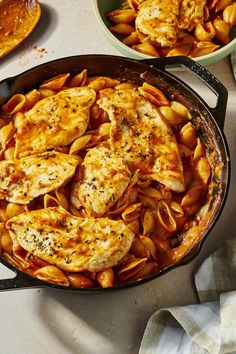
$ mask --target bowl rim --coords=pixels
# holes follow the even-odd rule
[[[122,52],[125,51],[130,54],[133,59],[135,55],[137,59],[146,59],[155,58],[154,56],[150,56],[137,51],[131,48],[127,45],[126,45],[113,34],[108,28],[104,22],[102,18],[101,13],[98,6],[99,0],[93,0],[93,6],[95,14],[96,17],[103,31],[117,47],[119,47]],[[230,54],[235,48],[236,51],[236,36],[235,38],[225,45],[213,52],[205,55],[194,58],[190,58],[193,60],[201,64],[201,65],[205,65],[210,64],[222,59],[223,58]],[[205,63],[209,60],[210,60],[209,63]]]

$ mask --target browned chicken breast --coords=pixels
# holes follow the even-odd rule
[[[166,47],[174,45],[177,39],[177,32],[181,29],[191,30],[195,27],[197,23],[202,23],[204,19],[204,7],[208,1],[205,0],[147,0],[142,3],[139,8],[138,14],[136,18],[136,28],[137,32],[146,35],[154,42],[161,46]]]
[[[30,201],[39,196],[47,193],[58,188],[68,181],[74,174],[79,160],[73,156],[69,156],[65,154],[52,151],[54,152],[47,152],[21,158],[22,159],[6,160],[0,161],[0,199],[15,203],[24,204],[28,204]]]
[[[186,29],[191,31],[198,23],[202,23],[204,19],[204,7],[208,1],[204,0],[194,0],[196,1],[188,0],[183,0],[181,2],[179,18],[179,28],[182,29]]]
[[[78,208],[82,205],[95,213],[96,216],[103,216],[106,211],[120,198],[130,181],[131,174],[124,160],[106,147],[99,147],[89,150],[85,157],[84,161],[74,182],[72,189],[71,203]]]
[[[69,144],[74,140],[84,134],[88,125],[91,105],[93,104],[96,98],[96,94],[93,89],[86,87],[78,87],[62,90],[57,94],[43,99],[36,103],[33,108],[28,111],[25,116],[16,119],[15,122],[16,131],[15,138],[16,142],[15,157],[21,157],[43,152],[60,146],[64,146]]]
[[[150,40],[156,41],[159,45],[164,46],[171,46],[176,42],[177,38],[178,19],[179,9],[179,0],[146,0],[140,7],[136,20],[136,30],[146,35],[152,39]]]
[[[88,270],[92,272],[102,270],[116,265],[122,257],[126,255],[130,248],[135,235],[122,220],[111,220],[107,218],[92,219],[76,217],[71,214],[61,207],[52,207],[48,208],[24,213],[10,219],[7,223],[7,227],[13,240],[14,246],[18,244],[23,248],[34,255],[44,260],[56,265],[62,269],[73,272]]]
[[[111,121],[110,141],[111,149],[126,162],[131,171],[139,170],[140,175],[146,178],[162,183],[172,190],[179,192],[184,191],[185,187],[182,162],[176,140],[170,127],[166,121],[162,119],[158,109],[145,98],[136,91],[131,89],[131,90],[118,91],[114,94],[108,97],[103,98],[98,101],[99,106],[107,112]]]

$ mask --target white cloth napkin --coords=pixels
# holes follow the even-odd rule
[[[236,353],[236,239],[225,243],[202,264],[195,276],[195,282],[201,304],[193,305],[172,307],[159,310],[151,316],[147,325],[141,344],[139,354],[205,354],[210,353],[215,354],[232,353]]]

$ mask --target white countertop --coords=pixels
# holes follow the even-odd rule
[[[70,354],[74,353],[87,354],[134,354],[138,352],[139,345],[148,319],[153,312],[159,308],[169,306],[193,303],[197,301],[196,294],[193,284],[193,277],[194,271],[206,256],[215,249],[222,241],[235,235],[236,227],[236,173],[235,169],[236,163],[236,84],[233,80],[228,58],[207,68],[229,89],[229,99],[225,125],[225,133],[231,150],[232,172],[231,186],[228,199],[222,215],[216,226],[206,241],[199,256],[190,264],[175,270],[156,280],[132,289],[106,294],[82,294],[59,291],[51,289],[22,290],[0,293],[0,322],[1,354]],[[24,71],[29,68],[59,57],[82,54],[119,54],[106,40],[100,30],[92,10],[92,0],[41,0],[42,8],[42,19],[32,35],[24,44],[13,53],[0,61],[0,80]],[[209,102],[210,95],[207,89],[203,88],[199,81],[191,78],[193,87]],[[4,266],[0,266],[0,278],[7,277],[9,273]],[[189,79],[189,75],[181,74],[182,78]],[[45,48],[46,52],[42,53],[39,48]]]

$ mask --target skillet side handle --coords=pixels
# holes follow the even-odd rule
[[[42,285],[40,281],[36,279],[33,279],[27,275],[16,272],[16,276],[14,278],[6,279],[0,279],[0,292],[3,291],[13,290],[29,288],[33,288],[42,287]]]
[[[0,104],[1,106],[4,102],[5,104],[6,98],[7,100],[9,96],[10,98],[11,92],[11,88],[15,78],[14,77],[10,77],[12,78],[5,79],[1,81],[0,82]]]
[[[153,66],[166,72],[166,68],[179,68],[184,67],[198,77],[206,86],[210,88],[213,93],[217,96],[216,106],[213,108],[207,104],[208,108],[215,119],[221,131],[223,131],[228,97],[228,92],[224,85],[212,74],[205,68],[196,62],[189,58],[184,56],[178,56],[174,57],[170,57],[153,59],[146,59],[141,61],[148,65]]]

